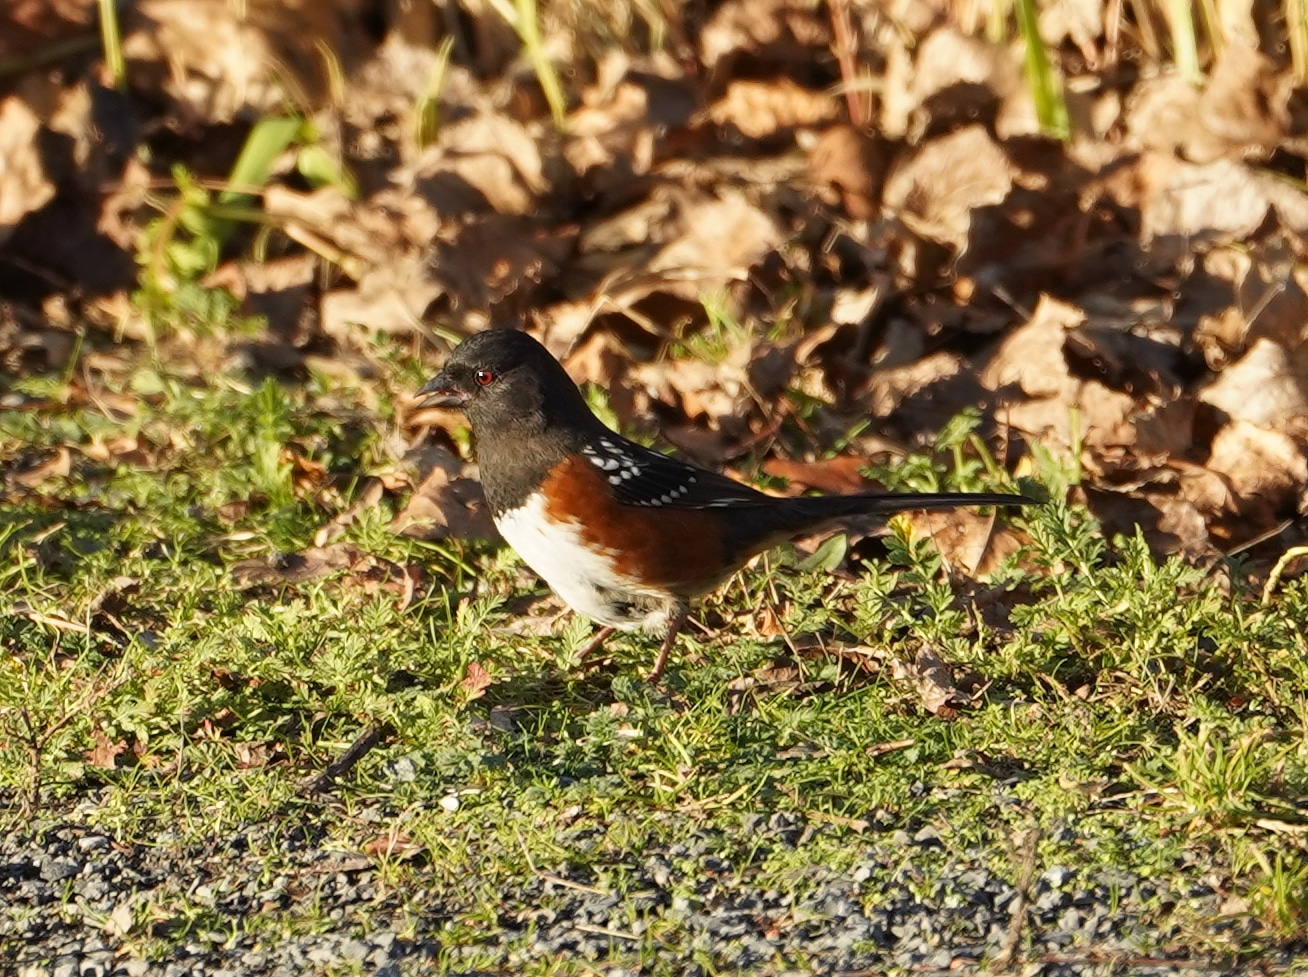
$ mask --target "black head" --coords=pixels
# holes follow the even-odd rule
[[[426,396],[421,406],[455,408],[464,412],[477,436],[483,440],[493,432],[514,433],[537,432],[552,426],[597,423],[571,379],[546,348],[528,334],[512,328],[493,328],[471,336],[453,350],[440,373],[418,392]]]

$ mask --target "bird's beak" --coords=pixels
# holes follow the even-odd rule
[[[469,395],[458,387],[456,383],[442,371],[418,391],[418,396],[423,398],[418,404],[418,408],[444,408],[461,409],[466,406],[470,399]]]

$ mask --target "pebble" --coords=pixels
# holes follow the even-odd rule
[[[58,882],[77,875],[81,871],[82,865],[76,861],[64,858],[41,859],[39,871],[40,877],[47,882]]]
[[[278,840],[273,826],[247,827],[226,840],[189,846],[177,837],[125,850],[89,828],[70,807],[58,823],[0,835],[0,953],[15,946],[17,977],[279,977],[340,970],[389,977],[428,971],[436,960],[467,961],[479,971],[516,972],[546,957],[565,969],[619,977],[661,968],[693,975],[729,971],[781,973],[785,961],[805,960],[812,972],[966,972],[998,954],[1010,938],[1015,911],[1021,910],[1022,944],[1029,956],[1088,961],[1048,964],[1043,977],[1096,977],[1112,972],[1111,953],[1148,957],[1176,941],[1167,921],[1168,908],[1183,904],[1219,916],[1226,895],[1189,879],[1177,890],[1127,871],[1053,864],[1037,875],[1024,899],[1007,879],[985,867],[993,853],[956,847],[946,827],[912,825],[849,838],[851,858],[840,872],[813,863],[793,868],[785,883],[756,884],[770,858],[794,865],[793,847],[830,828],[786,811],[744,815],[745,836],[692,821],[662,823],[659,836],[678,840],[628,851],[609,851],[593,825],[561,829],[556,842],[570,854],[589,855],[548,867],[580,887],[557,885],[528,874],[502,894],[494,916],[478,914],[474,937],[451,941],[451,932],[465,933],[465,891],[417,868],[414,882],[382,885],[367,859],[331,850],[325,830],[308,825]],[[169,937],[168,920],[104,928],[100,923],[119,905],[180,905],[204,906],[207,926]],[[313,918],[323,931],[283,940],[246,924],[263,913]],[[1134,970],[1144,977],[1188,977],[1183,965]],[[150,961],[133,955],[145,936],[160,953]],[[604,876],[579,868],[603,855]],[[1240,972],[1215,963],[1203,977]],[[1061,830],[1075,848],[1075,831]]]

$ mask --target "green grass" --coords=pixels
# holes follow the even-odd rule
[[[349,571],[305,584],[238,586],[232,564],[307,549],[317,528],[354,501],[367,474],[394,464],[384,429],[397,412],[389,395],[312,379],[295,387],[218,372],[196,381],[145,358],[106,389],[136,397],[134,414],[110,417],[91,405],[13,412],[0,417],[0,466],[17,471],[66,446],[73,473],[6,494],[0,522],[0,793],[14,826],[34,812],[83,799],[82,815],[123,840],[201,840],[254,824],[315,824],[330,846],[353,853],[387,830],[425,849],[427,859],[376,858],[380,880],[416,921],[433,892],[450,904],[449,943],[473,947],[456,964],[494,963],[495,901],[551,873],[624,892],[642,852],[673,847],[688,825],[709,833],[724,859],[759,886],[798,890],[813,863],[848,872],[871,846],[930,893],[949,879],[954,853],[976,847],[1008,879],[1023,872],[1012,838],[1035,830],[1035,865],[1120,866],[1183,888],[1210,872],[1245,900],[1258,937],[1234,937],[1181,905],[1158,908],[1159,933],[1182,931],[1197,949],[1248,954],[1300,930],[1308,903],[1301,798],[1308,789],[1308,659],[1300,622],[1308,618],[1308,585],[1292,579],[1267,606],[1237,563],[1208,570],[1151,556],[1141,538],[1105,540],[1085,511],[1058,501],[1020,514],[1030,545],[983,584],[1008,612],[983,616],[962,600],[930,543],[897,527],[882,560],[852,577],[804,569],[784,553],[745,573],[706,604],[726,625],[685,640],[660,688],[638,679],[654,649],[637,636],[612,641],[612,667],[583,672],[571,660],[588,629],[568,619],[542,636],[515,633],[506,600],[537,584],[488,544],[427,544],[387,531],[398,498],[387,498],[348,527],[344,539],[384,564],[425,570],[412,602]],[[928,644],[989,682],[976,707],[952,723],[929,716],[886,664]],[[976,487],[992,465],[962,417],[929,456],[911,458],[898,473],[903,485]],[[172,902],[137,908],[130,935],[156,955],[195,932],[229,924],[180,889]],[[335,789],[335,804],[304,796],[299,786],[372,726],[390,733]],[[830,649],[792,657],[780,639],[756,636],[745,613],[761,598],[775,599],[788,634],[818,636]],[[791,811],[813,829],[797,848],[760,844],[748,818]],[[269,912],[245,924],[285,936],[328,925],[311,914]],[[747,681],[777,662],[799,665],[797,682],[779,689]],[[687,898],[695,900],[704,852],[671,866]],[[937,829],[940,849],[904,848],[885,832]],[[32,377],[17,388],[64,404],[62,377]],[[474,661],[494,680],[479,696],[461,684]],[[663,937],[657,919],[631,952],[637,960]],[[1040,480],[1056,488],[1070,477],[1047,461]],[[395,351],[396,375],[417,378],[420,367]],[[297,477],[297,457],[322,466],[318,480]],[[162,935],[146,925],[151,911],[174,920]]]

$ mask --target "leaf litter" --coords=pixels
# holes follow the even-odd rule
[[[1283,55],[1236,13],[1200,88],[1166,74],[1101,71],[1128,53],[1096,4],[1064,5],[1041,13],[1046,44],[1060,44],[1074,124],[1065,144],[1041,135],[1016,40],[987,41],[963,13],[952,23],[921,2],[844,19],[790,0],[727,0],[706,17],[682,11],[663,47],[596,38],[544,16],[544,49],[572,59],[560,128],[552,123],[548,85],[517,57],[519,39],[506,24],[484,17],[455,34],[448,64],[435,51],[450,24],[429,9],[402,16],[365,5],[317,7],[290,33],[281,8],[184,0],[132,6],[122,26],[130,87],[113,89],[92,46],[57,55],[58,77],[17,70],[0,90],[0,286],[0,358],[12,379],[70,367],[70,396],[95,405],[129,401],[85,367],[122,337],[157,333],[126,300],[140,286],[178,289],[182,268],[150,286],[133,268],[163,229],[162,256],[183,243],[176,166],[219,189],[254,122],[293,107],[311,125],[250,191],[264,230],[242,227],[210,253],[203,281],[226,289],[255,332],[219,331],[216,344],[188,326],[161,335],[163,353],[203,376],[216,359],[295,381],[318,369],[373,383],[373,337],[389,333],[434,360],[447,339],[495,322],[521,324],[539,334],[580,379],[599,385],[623,426],[663,437],[708,465],[742,462],[776,480],[777,490],[857,490],[866,484],[859,463],[917,448],[962,407],[979,406],[987,431],[1073,456],[1084,477],[1078,492],[1107,527],[1145,525],[1154,549],[1205,559],[1252,544],[1266,565],[1302,537],[1308,466],[1307,198],[1302,94]],[[298,565],[239,569],[250,581],[283,582],[334,570],[402,589],[412,586],[408,570],[364,565],[338,540],[361,511],[398,499],[391,530],[431,538],[494,538],[470,469],[453,450],[441,465],[418,465],[397,445],[391,471],[323,525]],[[54,457],[0,459],[12,496],[76,471],[78,458],[146,464],[150,453],[130,438],[61,447]],[[926,522],[955,565],[976,573],[996,564],[1019,540],[973,513],[945,513]],[[69,3],[44,11],[23,4],[3,14],[24,37],[86,36],[86,8]],[[284,447],[306,491],[323,478],[312,457]],[[875,65],[880,81],[864,90],[846,74],[853,64]],[[411,439],[431,418],[425,412],[403,418]],[[33,407],[3,380],[5,405]],[[795,410],[795,395],[818,402],[818,411]]]

